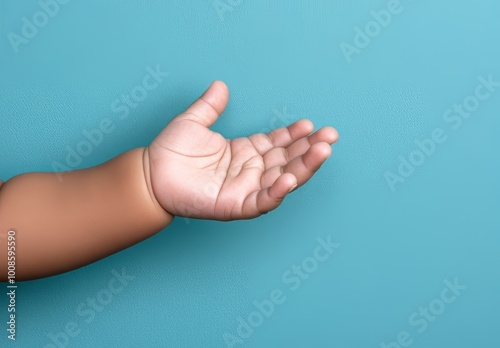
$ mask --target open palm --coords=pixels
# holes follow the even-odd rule
[[[256,217],[276,208],[290,191],[305,183],[331,154],[331,145],[339,138],[336,130],[330,127],[323,128],[312,134],[313,124],[308,120],[301,120],[287,127],[277,129],[268,134],[255,134],[248,137],[230,140],[209,129],[223,111],[228,101],[228,89],[223,82],[215,81],[206,92],[183,113],[174,118],[152,143],[148,148],[148,157],[151,186],[156,199],[166,211],[174,215],[199,218],[223,220],[246,219]]]

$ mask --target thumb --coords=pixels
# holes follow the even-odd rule
[[[228,102],[229,94],[228,88],[224,82],[220,81],[214,81],[201,97],[188,107],[186,111],[179,115],[179,118],[192,120],[208,128],[215,123],[215,122],[224,110]]]

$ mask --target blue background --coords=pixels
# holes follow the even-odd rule
[[[238,317],[246,318],[255,308],[252,302],[266,299],[274,288],[282,289],[287,298],[242,344],[249,347],[378,347],[396,340],[401,331],[408,331],[413,347],[500,347],[498,311],[500,307],[499,196],[500,91],[493,93],[456,131],[442,118],[445,111],[474,93],[480,75],[500,81],[499,1],[401,1],[402,11],[348,63],[339,46],[343,42],[353,45],[356,25],[362,28],[373,19],[370,12],[387,8],[388,1],[286,1],[244,0],[219,16],[213,1],[148,0],[138,1],[72,1],[60,6],[59,13],[15,54],[7,33],[21,33],[23,15],[30,19],[41,7],[36,1],[0,1],[0,177],[4,180],[27,171],[53,171],[53,161],[64,163],[67,150],[85,139],[81,132],[97,127],[102,118],[111,118],[116,126],[78,167],[93,166],[131,148],[147,145],[170,119],[192,102],[214,79],[225,80],[231,91],[230,105],[213,128],[228,137],[244,136],[269,127],[277,112],[295,120],[307,116],[318,126],[331,125],[339,129],[340,139],[327,163],[308,184],[288,197],[279,209],[256,220],[225,223],[178,218],[164,231],[138,245],[82,269],[52,278],[18,284],[18,340],[10,343],[3,328],[0,347],[44,347],[51,342],[48,335],[62,331],[67,322],[77,322],[80,332],[68,342],[67,347],[225,347],[223,333],[237,334]],[[442,128],[448,137],[393,193],[383,175],[388,171],[397,174],[399,158],[419,149],[414,141],[429,138],[434,128]],[[283,273],[312,254],[319,237],[329,237],[341,246],[294,292],[281,279]],[[148,66],[158,66],[171,74],[122,120],[110,109],[113,101],[140,84]],[[113,270],[124,270],[136,278],[88,323],[76,311],[77,306],[106,287]],[[409,321],[411,314],[440,297],[445,279],[468,286],[421,334]],[[7,310],[0,310],[1,322],[7,321]],[[0,304],[6,309],[6,296]]]

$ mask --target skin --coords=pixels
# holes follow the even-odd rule
[[[16,230],[16,281],[45,277],[76,269],[126,248],[143,240],[165,228],[175,216],[220,220],[224,221],[255,218],[278,207],[288,193],[307,182],[331,154],[331,145],[337,141],[338,133],[334,128],[325,127],[315,131],[311,121],[304,119],[266,134],[255,134],[245,138],[228,139],[209,129],[223,112],[230,96],[227,87],[222,81],[215,81],[204,94],[183,113],[175,117],[147,147],[132,150],[96,167],[64,173],[62,182],[52,173],[28,173],[17,176],[0,185],[0,280],[7,281],[7,231]]]

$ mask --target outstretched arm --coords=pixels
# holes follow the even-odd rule
[[[331,154],[331,146],[339,136],[332,127],[325,127],[313,133],[313,124],[307,120],[301,120],[287,127],[277,129],[268,134],[255,134],[249,137],[229,140],[209,129],[223,111],[228,101],[228,90],[224,83],[217,81],[183,113],[174,118],[148,147],[132,150],[96,167],[64,173],[62,183],[54,173],[28,173],[17,176],[0,185],[0,280],[7,281],[8,231],[15,231],[16,257],[16,280],[24,280],[49,276],[78,268],[107,256],[141,241],[163,229],[170,223],[175,215],[197,218],[228,220],[253,218],[276,208],[289,192],[306,182]]]
[[[147,187],[144,168],[144,158],[145,148],[130,151],[96,167],[64,173],[62,182],[52,173],[30,173],[19,175],[4,183],[0,190],[0,270],[1,280],[5,281],[7,277],[7,256],[8,231],[15,231],[16,280],[39,278],[68,271],[86,265],[132,245],[158,232],[170,223],[174,216],[165,211],[154,199]]]

